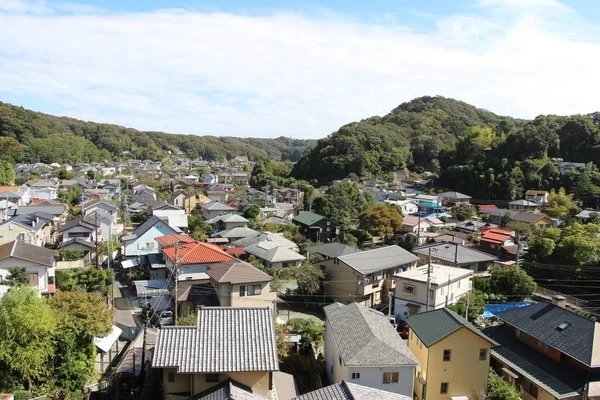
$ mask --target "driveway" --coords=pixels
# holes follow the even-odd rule
[[[141,311],[133,306],[132,301],[135,297],[135,295],[132,290],[125,284],[116,280],[113,284],[115,318],[115,322],[127,326],[133,326],[131,327],[139,326],[138,319],[134,317],[136,312]]]

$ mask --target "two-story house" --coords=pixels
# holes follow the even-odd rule
[[[532,211],[539,209],[540,205],[540,204],[535,202],[523,199],[518,200],[512,201],[508,203],[510,211],[511,210]]]
[[[509,255],[516,252],[517,247],[515,237],[516,236],[515,231],[497,228],[487,229],[482,231],[482,234],[479,240],[479,249],[487,253],[493,254],[501,257]]]
[[[320,245],[306,247],[305,250],[310,261],[312,254],[318,255],[326,259],[331,259],[346,255],[351,254],[362,252],[363,251],[355,247],[336,242],[333,242]]]
[[[127,257],[133,257],[151,254],[159,254],[160,252],[156,238],[158,237],[176,233],[181,233],[179,229],[172,227],[156,216],[152,216],[145,222],[136,228],[131,235],[123,236],[122,240],[124,244],[124,255]]]
[[[326,321],[325,354],[326,372],[330,383],[337,383],[346,381],[407,396],[412,396],[413,390],[413,382],[418,361],[390,323],[384,314],[358,303],[352,303],[345,305],[338,302],[324,307]]]
[[[304,211],[299,214],[292,219],[292,222],[298,226],[300,233],[304,234],[309,239],[316,242],[326,242],[336,237],[337,233],[337,224],[330,219],[315,213]]]
[[[393,276],[398,272],[410,269],[415,267],[419,258],[398,246],[395,245],[346,255],[316,263],[330,278],[324,283],[325,295],[343,303],[356,302],[370,306],[375,305],[387,300],[388,293],[394,289],[395,283]]]
[[[414,380],[414,395],[419,400],[447,400],[461,398],[478,398],[478,393],[487,393],[488,372],[490,361],[490,350],[496,343],[462,317],[450,310],[443,308],[427,312],[416,314],[408,318],[409,332],[408,346],[419,362]]]
[[[430,259],[434,262],[440,264],[453,266],[470,269],[476,272],[486,271],[498,258],[481,251],[455,243],[443,242],[439,243],[433,243],[418,247],[415,247],[412,251],[420,258],[422,263],[427,263]]]
[[[428,308],[433,309],[443,308],[456,303],[461,296],[468,294],[470,287],[470,279],[473,274],[472,270],[436,264],[433,264],[407,270],[394,275],[395,282],[394,303],[394,314],[401,319],[405,319],[410,316],[424,311]],[[428,275],[430,280],[429,294],[427,289]]]
[[[274,268],[285,268],[293,266],[298,266],[307,258],[298,253],[299,249],[297,244],[287,239],[280,233],[274,233],[266,231],[264,232],[259,232],[250,236],[237,240],[232,245],[243,248],[247,254],[253,255],[261,260],[265,267]]]
[[[274,278],[250,264],[239,260],[233,259],[223,262],[209,265],[207,272],[210,282],[215,289],[220,305],[226,307],[269,307],[273,308],[276,297],[276,292],[270,290],[270,283]]]
[[[580,399],[600,399],[600,323],[579,315],[565,308],[565,297],[555,296],[553,303],[543,302],[519,308],[495,313],[497,317],[504,324],[484,329],[484,333],[500,344],[491,351],[491,365],[501,377],[519,387],[523,400]]]
[[[40,218],[33,214],[28,214],[26,215],[19,215],[0,223],[0,244],[2,244],[17,240],[32,244],[38,246],[44,246],[50,239],[51,232],[51,227],[47,220]]]
[[[210,224],[214,224],[216,232],[228,230],[235,228],[242,227],[246,227],[249,221],[241,215],[235,214],[226,214],[217,216],[206,221],[206,223]]]
[[[462,204],[469,204],[472,197],[455,191],[445,192],[440,194],[439,197],[441,200],[443,205],[450,206],[454,206]]]
[[[25,268],[29,276],[29,285],[37,290],[40,295],[52,295],[55,293],[54,274],[56,252],[45,248],[16,240],[11,242],[0,245],[0,285],[4,281],[12,268]]]
[[[203,216],[205,220],[211,219],[221,215],[233,214],[237,211],[234,208],[220,202],[216,201],[211,201],[213,202],[202,204],[201,207]]]
[[[539,205],[543,204],[548,203],[549,199],[549,193],[548,191],[540,190],[527,190],[525,194],[525,200],[532,202],[533,202]]]
[[[152,362],[153,368],[161,369],[163,380],[163,398],[171,400],[188,400],[192,396],[196,399],[222,399],[226,398],[268,400],[277,398],[277,390],[274,384],[273,374],[279,370],[272,310],[267,308],[200,307],[197,311],[197,326],[165,326],[159,330]]]

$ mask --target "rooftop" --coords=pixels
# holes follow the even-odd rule
[[[315,246],[306,247],[305,251],[315,254],[320,254],[329,258],[337,258],[341,256],[357,253],[362,251],[355,247],[349,246],[341,243],[334,242]]]
[[[220,263],[209,266],[207,273],[211,278],[220,283],[224,282],[233,284],[262,282],[268,282],[274,279],[269,275],[250,264],[246,262],[237,260],[232,260]]]
[[[163,248],[173,246],[178,243],[192,243],[196,241],[189,236],[181,234],[171,234],[154,238]]]
[[[470,330],[470,331],[493,344],[497,344],[494,341],[482,333],[463,317],[448,309],[443,308],[412,315],[407,319],[410,329],[414,332],[425,346],[429,347],[463,327]]]
[[[174,246],[163,248],[162,251],[173,263],[177,252],[177,260],[180,265],[195,264],[216,263],[230,260],[234,258],[217,246],[209,243],[203,243],[195,241],[189,243],[185,243],[179,246],[178,249]]]
[[[54,251],[38,246],[15,240],[15,241],[10,242],[0,245],[0,261],[11,257],[27,261],[49,267],[54,267],[54,257],[58,254]]]
[[[391,392],[381,390],[365,386],[352,383],[343,380],[342,382],[331,385],[305,394],[294,398],[291,400],[411,400],[411,397]]]
[[[308,211],[304,211],[299,214],[293,218],[293,222],[294,221],[303,225],[310,226],[320,221],[325,218],[324,216]]]
[[[439,286],[444,286],[462,279],[472,276],[474,272],[471,269],[459,268],[432,263],[430,275],[432,284],[435,284]],[[394,277],[400,279],[426,283],[428,275],[428,266],[424,266],[415,268],[395,274]]]
[[[413,248],[413,253],[428,255],[431,248],[431,257],[435,259],[439,259],[451,262],[457,262],[457,264],[468,264],[480,262],[488,262],[496,260],[497,258],[486,253],[455,243],[449,243],[443,242],[439,243],[435,243]]]
[[[382,313],[357,303],[351,303],[347,305],[339,303],[334,303],[324,308],[327,322],[327,329],[330,329],[338,347],[342,360],[346,366],[382,366],[415,365],[419,363],[394,328]]]
[[[249,308],[208,307],[197,309],[198,318],[196,326],[167,326],[159,330],[153,360],[153,368],[177,368],[177,373],[219,373],[232,372],[275,371],[279,370],[272,313],[271,308]]]
[[[418,261],[418,257],[396,245],[395,245],[364,251],[339,257],[338,259],[357,271],[364,275],[384,270],[395,268]]]

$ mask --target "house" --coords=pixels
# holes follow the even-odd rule
[[[11,268],[25,268],[29,276],[29,285],[38,291],[39,295],[52,295],[55,293],[54,274],[56,252],[48,249],[21,241],[17,240],[0,245],[0,286],[9,273]]]
[[[213,202],[202,204],[201,207],[203,216],[205,220],[209,220],[216,217],[221,215],[234,214],[237,210],[229,206],[218,201],[211,201]]]
[[[235,227],[228,230],[219,231],[213,234],[212,237],[217,238],[227,239],[228,242],[234,242],[238,240],[258,234],[259,232],[253,229],[246,227]]]
[[[600,218],[600,211],[588,210],[583,210],[574,216],[578,219],[581,224],[586,224],[591,222],[595,218]]]
[[[539,205],[543,204],[548,203],[549,199],[549,193],[548,191],[540,190],[527,190],[525,194],[525,200],[532,202],[533,202]]]
[[[0,200],[0,222],[7,220],[8,218],[14,214],[14,210],[16,209],[17,204],[12,202],[8,200]]]
[[[51,215],[56,218],[59,223],[65,221],[67,212],[67,206],[61,203],[57,203],[52,201],[44,201],[35,205],[20,206],[19,205],[15,211],[15,215],[34,214],[40,212]]]
[[[358,303],[352,303],[345,305],[338,302],[324,307],[324,311],[326,319],[325,354],[326,372],[330,383],[339,383],[343,381],[350,381],[369,387],[412,397],[414,376],[418,362],[384,314]]]
[[[523,399],[538,399],[542,400],[559,399],[596,399],[600,397],[600,323],[579,315],[564,308],[565,298],[557,295],[551,302],[536,303],[528,306],[495,313],[497,318],[504,324],[483,329],[485,334],[500,344],[491,351],[491,365],[498,374],[519,388]]]
[[[539,203],[523,199],[519,200],[512,201],[508,203],[509,207],[510,210],[514,210],[533,211],[539,209],[540,205]]]
[[[419,212],[418,206],[418,202],[414,200],[385,200],[384,203],[390,205],[394,205],[398,207],[401,211],[404,216],[415,214]]]
[[[145,222],[136,228],[131,235],[123,236],[122,238],[124,250],[124,255],[127,257],[132,257],[150,254],[159,254],[160,252],[156,238],[162,236],[177,233],[181,233],[179,229],[170,226],[159,218],[155,216],[152,216]]]
[[[419,258],[398,246],[394,245],[381,248],[349,254],[320,262],[316,264],[326,273],[328,279],[324,285],[325,295],[345,303],[356,302],[369,306],[373,306],[387,300],[387,294],[394,289],[393,275],[401,271],[415,267]]]
[[[502,209],[495,209],[486,214],[490,215],[487,222],[501,225],[503,218],[507,218],[511,221],[517,221],[535,225],[536,228],[541,229],[553,227],[555,223],[551,218],[538,212],[530,212]]]
[[[585,168],[587,164],[578,162],[558,161],[560,162],[553,162],[553,163],[558,169],[560,173],[564,173],[571,170],[581,170]]]
[[[443,308],[456,303],[461,297],[470,291],[470,281],[473,271],[466,269],[437,264],[430,265],[407,270],[394,275],[395,283],[394,300],[394,315],[404,320],[410,316],[428,309],[434,309]],[[429,275],[430,281],[429,295],[427,288]]]
[[[478,250],[455,243],[450,243],[442,242],[440,243],[432,243],[419,247],[415,247],[412,251],[420,258],[422,263],[426,263],[430,259],[436,263],[470,269],[476,272],[486,271],[498,258]]]
[[[199,193],[191,193],[187,195],[183,198],[183,205],[174,204],[184,208],[187,214],[191,214],[195,210],[200,208],[204,204],[210,203],[213,201],[203,194],[198,192]]]
[[[472,197],[455,191],[445,192],[440,194],[439,197],[442,201],[442,205],[450,206],[454,206],[464,204],[469,204]]]
[[[93,187],[92,186],[88,184],[83,180],[79,179],[75,179],[69,180],[65,179],[60,182],[58,186],[59,190],[69,190],[69,188],[74,187],[83,191],[84,190],[90,189]]]
[[[206,223],[215,225],[215,231],[222,231],[240,227],[246,227],[249,221],[241,215],[235,214],[226,214],[217,216],[206,221]]]
[[[167,269],[171,275],[176,274],[178,281],[202,281],[208,284],[209,278],[207,271],[209,266],[213,264],[232,260],[234,257],[228,254],[219,247],[213,244],[194,241],[192,242],[179,243],[168,247],[162,246],[161,251],[165,260]],[[177,263],[177,270],[174,269]]]
[[[197,311],[197,326],[165,326],[159,330],[152,361],[152,367],[161,370],[163,383],[163,395],[165,399],[189,399],[192,395],[196,399],[227,399],[235,391],[234,398],[262,399],[266,400],[274,398],[276,390],[273,377],[274,373],[279,370],[272,310],[268,308],[201,307]],[[211,397],[214,392],[218,392],[215,397]]]
[[[325,258],[326,260],[340,257],[345,255],[358,253],[363,251],[355,247],[349,246],[341,243],[333,242],[320,245],[306,247],[305,250],[310,261],[311,254],[317,254]]]
[[[484,230],[479,240],[479,248],[485,252],[499,256],[507,255],[507,249],[512,254],[513,247],[516,246],[515,241],[515,231],[497,228]]]
[[[165,221],[169,226],[178,228],[179,229],[188,229],[188,218],[184,209],[176,206],[165,203],[159,204],[154,203],[150,208],[153,215]]]
[[[429,222],[422,217],[412,215],[408,215],[403,217],[403,232],[401,235],[405,243],[414,245],[418,246],[426,242],[428,235],[424,234],[429,232],[432,226]]]
[[[202,177],[203,182],[205,182],[211,185],[216,184],[218,183],[218,179],[217,175],[210,173],[207,172],[203,174]]]
[[[171,200],[173,204],[179,207],[184,208],[185,208],[184,204],[184,200],[186,196],[186,193],[182,190],[175,190],[172,195]]]
[[[304,234],[308,239],[317,242],[326,242],[336,237],[337,228],[337,224],[330,219],[315,213],[308,211],[303,211],[292,219],[292,222],[298,226],[300,233]]]
[[[412,400],[413,397],[369,387],[343,380],[339,383],[334,384],[293,398],[292,400],[376,400]]]
[[[431,311],[412,315],[407,320],[409,327],[409,333],[408,346],[419,362],[414,380],[415,384],[414,390],[417,400],[444,400],[468,398],[478,398],[477,393],[487,393],[488,372],[490,361],[490,350],[496,343],[481,332],[461,316],[446,308],[441,308]]]
[[[87,203],[83,207],[83,214],[88,214],[93,212],[96,210],[100,210],[106,214],[110,216],[113,221],[116,222],[119,210],[117,206],[109,203],[98,198]]]
[[[0,186],[0,199],[6,200],[16,204],[24,206],[31,202],[31,189],[27,186],[23,185],[21,186]]]
[[[252,255],[260,259],[265,266],[269,268],[284,268],[292,266],[298,266],[307,258],[298,253],[299,249],[296,243],[284,238],[282,233],[277,234],[270,232],[260,232],[256,234],[233,242],[233,246],[243,248],[246,253]]]
[[[52,200],[57,198],[58,186],[58,181],[54,179],[36,179],[25,182],[25,185],[29,187],[31,191],[31,199],[37,199]]]
[[[214,202],[219,202],[223,203],[227,202],[228,198],[229,198],[229,194],[227,191],[223,190],[209,190],[206,192],[208,197]]]
[[[466,220],[456,224],[454,230],[463,233],[480,235],[482,230],[486,228],[498,228],[499,226],[485,221],[475,220]]]
[[[214,288],[221,306],[226,307],[268,307],[273,308],[276,297],[276,292],[271,290],[270,283],[274,278],[250,264],[246,262],[234,259],[227,261],[209,265],[207,273],[210,279],[210,283]]]
[[[0,223],[0,244],[4,244],[16,240],[25,242],[34,245],[43,247],[51,238],[51,223],[44,219],[38,217],[34,214],[22,214]]]

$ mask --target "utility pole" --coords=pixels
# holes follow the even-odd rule
[[[465,313],[465,319],[469,320],[468,319],[468,315],[470,303],[470,297],[472,281],[470,279],[469,282],[469,290],[467,293],[467,301]]]
[[[521,264],[521,249],[520,238],[520,234],[518,233],[516,234],[517,244],[517,249],[516,260],[516,264],[519,268]]]
[[[151,307],[150,303],[145,303],[142,310],[143,311],[144,321],[143,339],[142,348],[141,369],[140,376],[143,383],[144,378],[145,366],[145,359],[146,343],[149,312]]]
[[[388,319],[391,319],[392,311],[392,300],[393,292],[390,290],[388,294],[389,299],[388,306]]]
[[[418,218],[417,235],[417,241],[416,245],[419,246],[420,244],[420,234],[421,216],[421,208],[418,204]]]
[[[426,311],[429,311],[430,305],[430,300],[431,280],[431,270],[432,266],[431,261],[431,247],[429,247],[428,267],[427,272],[427,291],[426,300],[427,298],[426,305]]]
[[[96,269],[99,269],[99,260],[98,241],[98,233],[97,210],[94,214],[94,221],[95,227],[94,225],[95,237],[95,243],[96,261]]]
[[[175,314],[174,323],[176,324],[178,317],[178,303],[177,299],[178,283],[178,261],[179,263],[178,257],[179,243],[175,243],[174,265],[174,276],[175,280],[174,299],[174,316]]]

